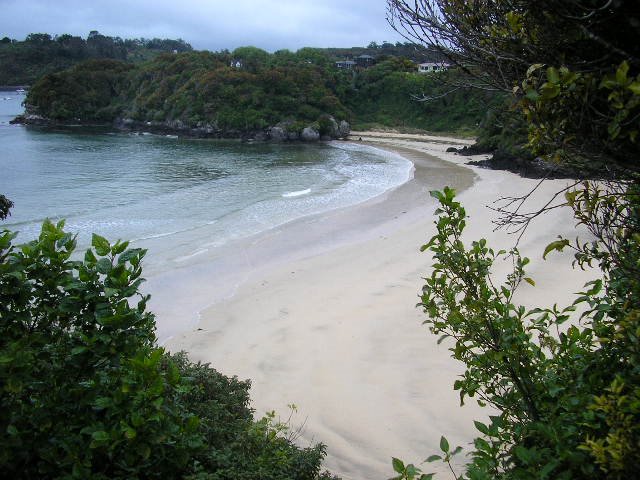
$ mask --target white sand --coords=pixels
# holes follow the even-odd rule
[[[257,414],[273,409],[286,417],[289,402],[299,406],[293,424],[307,423],[301,445],[319,441],[329,445],[325,466],[346,479],[382,479],[392,477],[391,456],[418,463],[437,451],[441,434],[448,437],[451,444],[466,447],[475,434],[472,419],[484,420],[489,412],[470,402],[462,409],[452,385],[462,366],[450,358],[446,343],[441,346],[422,324],[425,315],[415,306],[423,277],[429,275],[430,255],[418,251],[434,232],[434,203],[427,191],[447,185],[457,188],[470,217],[467,239],[487,238],[495,247],[510,247],[516,238],[493,230],[491,211],[485,207],[502,195],[522,194],[538,183],[509,173],[462,166],[469,159],[445,152],[446,148],[473,142],[447,138],[355,132],[351,137],[400,152],[416,163],[414,180],[365,204],[299,220],[222,252],[219,259],[150,280],[148,290],[156,297],[151,307],[158,313],[159,335],[171,350],[187,350],[192,360],[208,362],[224,374],[253,379],[252,397]],[[543,247],[561,233],[576,236],[570,213],[564,208],[542,218],[530,227],[519,249],[533,260],[529,271],[537,286],[522,285],[519,298],[528,305],[569,304],[573,293],[594,275],[570,269],[570,254],[552,255],[542,262]],[[566,182],[549,180],[540,189],[542,199],[562,187]],[[175,323],[183,312],[200,312],[200,322]],[[427,471],[444,471],[439,465],[427,465]],[[508,271],[500,267],[498,275]]]

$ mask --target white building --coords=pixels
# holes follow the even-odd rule
[[[442,62],[438,63],[430,62],[425,63],[418,64],[418,73],[428,73],[446,71],[450,66],[450,64]]]

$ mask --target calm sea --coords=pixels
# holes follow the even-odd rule
[[[340,142],[317,144],[250,144],[233,141],[196,140],[146,134],[132,134],[85,130],[53,132],[9,124],[9,120],[22,111],[21,103],[24,97],[14,92],[0,92],[0,191],[15,203],[11,216],[0,225],[20,232],[18,239],[24,241],[36,237],[44,218],[66,219],[66,230],[78,233],[79,248],[87,247],[92,231],[111,239],[130,239],[136,246],[153,248],[148,260],[167,268],[234,240],[255,234],[301,217],[362,202],[408,180],[411,174],[411,163],[397,155],[362,145]]]

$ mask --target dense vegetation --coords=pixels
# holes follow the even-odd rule
[[[31,85],[43,75],[63,70],[88,59],[109,59],[126,61],[142,61],[164,52],[182,52],[191,50],[191,46],[182,40],[158,39],[124,39],[102,35],[96,31],[91,31],[86,39],[68,34],[53,37],[44,33],[31,33],[23,42],[5,37],[0,40],[0,85]]]
[[[589,0],[457,2],[434,0],[415,2],[389,0],[392,21],[409,36],[441,51],[466,70],[469,85],[497,88],[511,94],[508,109],[499,114],[505,125],[525,126],[528,140],[524,146],[530,153],[561,166],[571,165],[580,181],[558,193],[563,202],[549,204],[548,208],[570,207],[576,221],[590,232],[587,240],[561,238],[547,245],[545,256],[556,250],[573,249],[576,267],[598,266],[601,278],[589,283],[570,306],[529,309],[514,303],[514,293],[521,282],[536,283],[524,273],[529,260],[520,256],[517,250],[494,252],[483,238],[465,246],[462,236],[468,218],[451,189],[431,193],[439,200],[437,233],[423,248],[434,255],[435,263],[424,287],[421,304],[427,317],[425,323],[446,342],[452,342],[451,355],[465,364],[465,372],[454,382],[462,400],[472,396],[495,410],[490,423],[474,422],[480,434],[474,441],[470,462],[457,478],[480,479],[624,479],[637,477],[640,467],[640,177],[638,170],[640,115],[640,45],[636,41],[640,28],[636,2],[622,0],[603,2]],[[534,218],[545,213],[544,209],[525,214],[527,191],[521,198],[507,199],[499,223],[523,232]],[[394,458],[392,465],[402,479],[431,478],[417,467]],[[503,259],[515,267],[502,286],[490,275],[494,263]],[[426,460],[449,463],[462,449],[452,448],[443,436],[439,453]],[[609,178],[606,182],[590,182],[582,179],[594,173]],[[500,127],[494,124],[489,139],[500,135]]]
[[[407,59],[392,57],[360,72],[353,80],[353,88],[345,100],[346,105],[350,108],[358,128],[377,127],[400,127],[419,128],[424,130],[466,133],[476,133],[479,125],[487,118],[487,110],[500,106],[500,97],[493,92],[479,91],[467,88],[461,88],[447,94],[460,75],[456,70],[437,74],[417,74],[415,64]]]
[[[389,57],[370,68],[347,71],[336,68],[334,61],[321,49],[303,48],[294,53],[283,49],[272,54],[254,47],[241,47],[232,52],[188,52],[180,54],[164,54],[138,65],[110,60],[95,60],[82,63],[61,72],[45,75],[30,89],[26,102],[28,111],[58,122],[110,123],[117,119],[126,119],[129,125],[154,126],[176,130],[197,129],[202,134],[236,136],[285,122],[287,129],[299,133],[305,125],[312,125],[323,134],[328,128],[325,119],[329,115],[339,121],[346,120],[360,127],[371,125],[390,127],[407,127],[438,131],[474,131],[486,116],[487,106],[497,102],[495,94],[462,89],[451,95],[441,95],[445,90],[442,80],[446,74],[454,82],[458,73],[428,75],[418,74],[414,63],[404,58]],[[417,102],[412,97],[435,96],[433,101]]]
[[[284,120],[311,122],[317,121],[322,114],[329,114],[342,121],[348,113],[336,95],[339,83],[337,71],[333,71],[322,64],[305,59],[304,52],[297,56],[282,52],[272,55],[254,47],[245,47],[236,50],[231,54],[216,54],[201,52],[178,56],[166,55],[137,69],[129,79],[129,89],[123,93],[125,100],[124,115],[135,120],[150,121],[180,121],[190,126],[209,124],[220,130],[245,130],[261,129]]]
[[[287,424],[276,421],[273,413],[255,422],[249,404],[249,382],[227,377],[206,365],[193,364],[183,354],[169,355],[155,344],[153,315],[145,310],[148,298],[138,294],[144,250],[128,248],[127,241],[110,244],[105,238],[94,236],[93,245],[79,262],[71,259],[75,246],[74,236],[63,231],[63,222],[55,225],[46,220],[39,238],[25,245],[12,246],[13,233],[5,230],[0,234],[0,445],[0,468],[6,478],[127,479],[297,479],[317,479],[325,450],[322,444],[302,448],[295,445]]]

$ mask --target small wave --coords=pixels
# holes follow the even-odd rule
[[[165,232],[154,234],[152,234],[145,236],[140,237],[134,240],[146,240],[160,238],[177,234],[182,232],[179,230],[170,232]]]
[[[178,257],[174,259],[174,262],[183,262],[190,259],[194,257],[208,252],[210,250],[206,249],[200,249],[188,255]]]
[[[282,194],[282,197],[287,198],[295,197],[305,195],[310,193],[312,189],[304,189],[306,190],[296,191],[290,192]]]
[[[204,227],[216,224],[218,221],[217,219],[209,221],[202,222],[183,229],[172,231],[165,232],[153,233],[143,236],[137,238],[133,241],[155,239],[183,233],[199,229]]]

